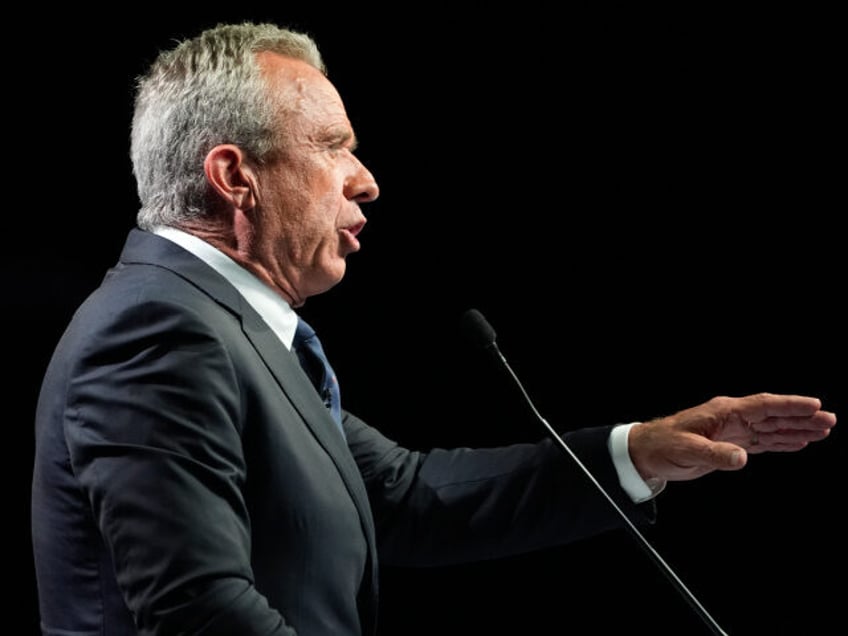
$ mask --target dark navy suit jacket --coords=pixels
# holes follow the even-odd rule
[[[344,413],[345,441],[296,359],[226,280],[196,257],[166,239],[132,229],[118,263],[76,313],[56,349],[45,376],[36,414],[36,450],[32,495],[32,535],[43,634],[117,636],[148,634],[354,636],[374,634],[377,613],[378,561],[402,565],[447,564],[509,555],[567,542],[620,524],[610,506],[574,472],[550,441],[499,448],[414,451],[402,448],[350,413]],[[569,444],[634,519],[651,519],[654,505],[634,507],[620,491],[606,447],[607,427],[568,433]]]

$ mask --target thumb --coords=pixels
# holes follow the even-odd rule
[[[738,470],[744,467],[747,463],[747,453],[745,449],[737,445],[727,442],[712,442],[704,450],[707,458],[713,465],[716,470],[724,470],[729,471]]]

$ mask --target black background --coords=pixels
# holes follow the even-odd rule
[[[370,219],[343,283],[304,307],[334,361],[347,407],[409,446],[494,445],[544,436],[508,378],[460,337],[459,316],[470,307],[480,308],[498,332],[498,343],[542,413],[559,429],[650,418],[724,394],[770,391],[814,394],[839,415],[845,412],[844,256],[840,216],[844,216],[844,64],[838,63],[836,19],[814,9],[780,12],[774,8],[623,8],[598,4],[543,10],[427,3],[388,8],[268,5],[242,6],[183,18],[146,4],[143,15],[59,10],[21,28],[24,41],[7,54],[7,244],[5,304],[7,423],[12,439],[6,464],[13,557],[21,569],[12,604],[35,634],[38,619],[28,526],[33,414],[40,378],[53,347],[75,307],[117,257],[137,205],[127,154],[133,80],[162,47],[222,20],[270,20],[306,30],[317,39],[361,142],[359,155],[381,183],[381,198],[364,209]],[[669,486],[661,496],[659,521],[645,536],[729,634],[828,634],[843,621],[845,436],[838,426],[829,440],[792,455],[753,456],[746,470]],[[381,636],[413,634],[610,634],[614,633],[709,634],[706,626],[628,534],[622,531],[540,553],[468,566],[413,571],[383,568]]]

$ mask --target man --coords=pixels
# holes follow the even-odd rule
[[[37,409],[32,528],[42,627],[44,634],[360,635],[376,633],[378,563],[445,564],[516,554],[579,539],[622,524],[610,506],[569,468],[550,440],[501,448],[413,451],[399,447],[363,421],[340,408],[330,370],[321,372],[330,387],[319,393],[297,357],[306,349],[299,336],[306,328],[294,310],[343,279],[348,255],[361,249],[358,236],[367,221],[360,207],[380,194],[375,179],[355,155],[356,139],[341,99],[326,76],[319,51],[308,37],[270,25],[240,24],[213,28],[161,55],[139,84],[132,133],[132,158],[141,207],[118,263],[75,314],[48,367]],[[655,498],[666,482],[744,467],[748,452],[795,451],[826,437],[837,419],[813,397],[763,394],[736,398],[720,397],[653,422],[575,430],[565,439],[635,523],[653,522]]]

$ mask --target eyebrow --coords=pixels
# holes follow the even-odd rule
[[[352,130],[340,128],[334,128],[327,131],[325,138],[329,143],[339,143],[348,145],[350,151],[355,151],[359,144],[358,138]]]
[[[356,150],[359,144],[358,139],[355,134],[351,131],[339,136],[340,141],[347,144],[350,151],[352,152]]]

